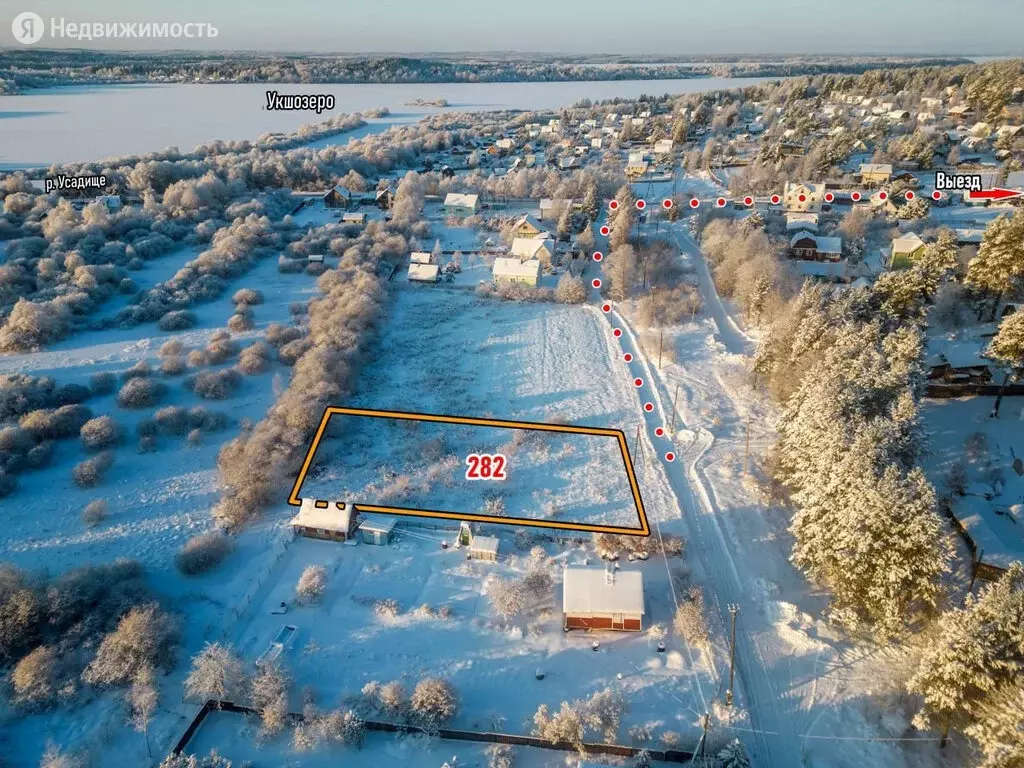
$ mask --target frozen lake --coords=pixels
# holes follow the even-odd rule
[[[283,84],[170,84],[78,86],[32,91],[24,95],[0,97],[0,170],[91,160],[161,150],[173,145],[184,151],[211,140],[254,139],[266,132],[290,132],[305,123],[322,121],[331,115],[387,107],[393,115],[366,130],[379,130],[390,124],[415,121],[439,109],[405,106],[413,99],[446,99],[450,110],[551,109],[570,105],[582,99],[635,98],[642,94],[676,94],[750,86],[779,78],[711,78],[573,82],[295,85]],[[335,95],[336,109],[319,115],[311,111],[266,111],[266,90],[290,94],[315,93]]]

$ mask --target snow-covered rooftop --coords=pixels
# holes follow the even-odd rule
[[[579,566],[569,566],[564,569],[563,588],[563,613],[577,615],[587,615],[617,613],[636,615],[644,613],[643,577],[641,572],[629,570],[607,571],[602,567]]]
[[[497,257],[494,262],[493,273],[495,277],[531,277],[539,279],[540,269],[540,262],[534,258],[526,261],[522,261],[517,257]]]
[[[333,502],[308,498],[302,498],[299,512],[291,521],[291,525],[296,525],[308,528],[316,528],[347,533],[350,529],[353,510],[353,504],[337,501]]]

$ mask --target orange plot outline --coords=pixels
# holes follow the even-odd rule
[[[326,408],[291,491],[288,502],[292,506],[301,506],[300,489],[306,477],[331,417],[335,415],[344,415],[479,426],[614,437],[618,444],[640,523],[640,528],[619,526],[539,520],[528,518],[502,516],[355,503],[356,511],[498,524],[636,536],[650,536],[650,529],[625,435],[621,430],[602,428],[447,415],[331,406]]]

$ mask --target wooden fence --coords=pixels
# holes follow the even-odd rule
[[[420,726],[376,721],[364,721],[366,730],[374,732],[429,735],[441,739],[481,743],[503,744],[566,752],[632,758],[645,749],[630,746],[600,743],[584,743],[579,746],[566,742],[555,742],[531,736],[493,732],[480,732],[442,728],[428,729]],[[184,752],[202,724],[211,712],[223,712],[255,717],[259,713],[254,708],[227,701],[207,700],[190,723],[171,751],[174,756]],[[681,764],[692,760],[693,752],[681,750],[658,750],[646,749],[651,760]],[[288,722],[293,725],[304,722],[305,718],[302,713],[288,713]]]
[[[926,388],[925,396],[929,398],[942,399],[970,396],[998,396],[1001,391],[1004,396],[1019,396],[1024,395],[1024,384],[1012,384],[1004,387],[998,384],[929,384]]]

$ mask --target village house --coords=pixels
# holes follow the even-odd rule
[[[350,503],[336,501],[334,502],[309,498],[302,498],[299,513],[292,518],[290,525],[295,533],[304,537],[340,541],[346,541],[352,536],[356,522],[355,507]]]
[[[790,247],[793,258],[803,260],[837,262],[842,258],[842,239],[837,237],[821,237],[806,231],[799,231],[790,239]]]
[[[787,212],[785,215],[787,232],[794,232],[804,230],[811,232],[817,232],[818,228],[819,216],[817,213],[807,212]]]
[[[479,198],[478,194],[468,194],[451,192],[446,195],[443,206],[443,210],[446,214],[461,216],[471,216],[477,213]]]
[[[784,184],[783,204],[786,211],[807,212],[820,212],[824,199],[825,183],[814,183],[808,184],[788,182]]]
[[[551,265],[555,255],[555,243],[552,238],[532,237],[530,238],[514,238],[511,245],[510,252],[512,256],[518,257],[520,261],[535,259],[546,265]]]
[[[563,625],[565,629],[641,631],[645,614],[643,576],[640,571],[573,565],[569,565],[563,570]]]
[[[344,213],[341,218],[342,223],[349,224],[365,225],[367,218],[366,212],[352,212],[350,213]]]
[[[528,214],[523,216],[513,225],[512,232],[513,239],[524,238],[534,238],[546,233],[540,221],[531,215]]]
[[[968,342],[947,345],[941,352],[928,358],[926,365],[928,369],[927,377],[930,382],[950,384],[988,384],[992,379],[992,373],[989,362],[982,357],[977,344]]]
[[[671,139],[662,139],[654,142],[654,153],[658,155],[669,155],[673,153],[674,149],[674,141]]]
[[[375,204],[382,210],[390,210],[394,204],[395,194],[391,187],[386,187],[378,191],[375,196]]]
[[[891,244],[888,262],[888,267],[892,269],[901,269],[909,267],[914,259],[922,254],[926,245],[922,239],[915,233],[911,232],[893,240]]]
[[[336,185],[326,192],[321,199],[324,207],[333,209],[340,208],[347,208],[351,202],[352,198],[352,194],[350,190],[340,185]]]
[[[495,258],[492,272],[495,282],[520,283],[534,287],[538,285],[540,277],[541,267],[540,260],[532,259],[524,261],[514,257],[499,257]]]
[[[870,163],[860,165],[859,177],[863,185],[878,186],[888,182],[893,172],[893,168],[891,164],[878,164]]]

